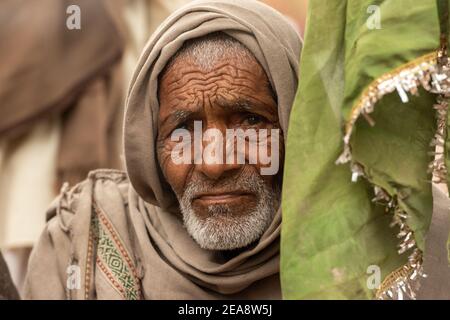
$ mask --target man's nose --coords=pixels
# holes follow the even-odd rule
[[[212,180],[217,180],[223,177],[223,176],[231,174],[237,170],[241,170],[241,165],[239,164],[209,164],[202,162],[204,163],[196,165],[196,170]]]
[[[208,126],[209,132],[204,132],[205,139],[202,143],[203,148],[200,156],[202,157],[201,163],[197,164],[196,170],[197,170],[209,178],[209,179],[216,180],[220,179],[224,174],[231,174],[237,170],[241,169],[242,165],[235,161],[235,152],[231,146],[229,141],[226,140],[226,126],[220,123],[215,123],[212,125]],[[210,154],[207,150],[213,150],[215,157]],[[223,152],[217,156],[215,152],[220,150]]]

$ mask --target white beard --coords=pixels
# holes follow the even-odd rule
[[[192,207],[192,201],[197,193],[210,189],[203,185],[193,182],[188,185],[183,195],[179,201],[185,227],[192,238],[198,243],[201,248],[213,250],[230,250],[244,247],[259,239],[270,225],[278,209],[280,202],[281,194],[280,190],[271,190],[258,175],[255,174],[245,179],[241,179],[236,183],[240,187],[255,194],[257,198],[257,204],[254,210],[245,214],[232,214],[231,210],[228,205],[221,204],[208,206],[208,216],[205,218],[200,218]]]

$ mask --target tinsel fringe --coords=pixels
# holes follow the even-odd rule
[[[433,105],[436,111],[437,127],[435,135],[430,144],[432,148],[430,154],[435,156],[429,166],[429,171],[432,175],[434,183],[441,183],[446,181],[447,169],[445,164],[444,151],[447,123],[448,99],[450,90],[450,69],[447,61],[442,63],[443,53],[439,51],[424,56],[380,77],[369,86],[352,109],[350,117],[345,128],[344,143],[344,151],[336,161],[336,165],[351,162],[352,181],[356,181],[360,175],[364,177],[364,168],[352,159],[350,139],[355,123],[362,114],[372,125],[374,124],[368,115],[374,111],[375,105],[383,97],[387,94],[397,91],[403,103],[409,102],[408,93],[416,95],[420,86],[427,91],[438,94],[437,104]],[[378,186],[375,186],[375,202],[384,202],[388,211],[393,211],[393,218],[391,226],[399,229],[397,236],[400,240],[397,253],[402,254],[412,250],[407,263],[387,276],[376,294],[376,299],[415,299],[420,283],[420,279],[427,276],[423,273],[422,258],[422,253],[417,247],[413,232],[406,223],[409,214],[400,207],[397,199],[389,196],[387,192]]]

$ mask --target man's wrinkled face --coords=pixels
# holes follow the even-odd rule
[[[173,132],[178,129],[185,129],[194,137],[194,123],[202,123],[202,130],[217,129],[225,136],[226,129],[254,129],[258,132],[266,128],[270,135],[271,129],[280,129],[277,106],[266,75],[263,69],[255,59],[241,59],[233,55],[225,56],[207,69],[186,58],[177,60],[161,77],[159,85],[159,98],[160,106],[158,126],[157,153],[160,166],[165,177],[179,200],[184,222],[188,232],[202,248],[217,250],[230,250],[244,247],[258,240],[271,223],[279,206],[280,196],[280,173],[273,175],[261,175],[261,169],[264,165],[259,162],[255,163],[205,163],[175,163],[171,155],[178,142],[171,139]],[[279,130],[280,140],[278,154],[282,158],[284,145],[281,130]],[[209,143],[202,141],[203,147]],[[246,159],[250,151],[246,150]]]

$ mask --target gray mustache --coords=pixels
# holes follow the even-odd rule
[[[230,177],[226,178],[222,181],[217,182],[202,178],[196,179],[189,182],[184,192],[183,196],[183,200],[191,202],[195,198],[200,194],[210,192],[214,190],[224,192],[224,193],[229,192],[237,191],[249,193],[253,193],[258,196],[266,187],[262,178],[256,174],[251,175],[242,176],[234,177]]]

